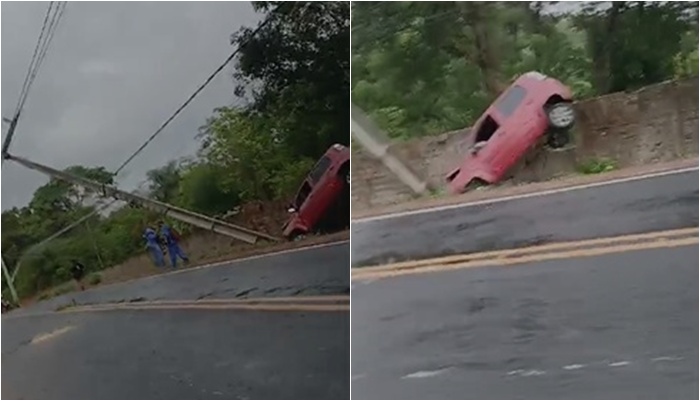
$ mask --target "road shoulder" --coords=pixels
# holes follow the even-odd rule
[[[487,201],[493,199],[523,196],[544,192],[567,189],[579,186],[592,185],[613,181],[629,179],[650,175],[670,173],[694,168],[698,169],[698,158],[677,160],[649,165],[624,168],[605,173],[594,175],[572,175],[548,181],[514,185],[505,184],[501,186],[496,186],[480,191],[475,191],[461,195],[436,198],[423,198],[384,207],[363,210],[353,209],[352,214],[352,222],[358,222],[364,219],[379,218],[389,215],[450,206],[473,202]]]

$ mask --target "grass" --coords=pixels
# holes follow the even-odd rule
[[[434,188],[430,189],[429,193],[429,197],[433,198],[437,198],[441,197],[445,195],[445,191],[444,188],[440,187],[441,188]]]
[[[87,278],[87,283],[92,286],[97,285],[102,282],[102,278],[100,273],[94,272],[96,273],[90,273]]]
[[[64,283],[56,287],[51,291],[49,296],[52,297],[57,297],[59,296],[75,290],[74,283],[71,281]]]
[[[605,158],[601,158],[599,159],[592,159],[584,163],[579,165],[579,171],[583,174],[587,175],[598,174],[611,171],[617,167],[615,162],[613,160]]]

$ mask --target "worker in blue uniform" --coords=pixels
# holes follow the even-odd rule
[[[146,248],[151,255],[153,261],[158,268],[164,266],[164,255],[159,243],[159,239],[157,234],[155,230],[151,227],[147,227],[144,232],[143,236],[146,242]]]
[[[179,235],[176,230],[175,230],[166,224],[162,221],[159,221],[160,234],[164,240],[166,244],[168,253],[170,257],[172,267],[175,268],[177,267],[177,259],[180,258],[185,262],[189,262],[188,258],[179,245]]]

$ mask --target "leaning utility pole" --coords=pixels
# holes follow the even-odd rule
[[[162,202],[156,201],[140,195],[121,190],[113,186],[107,185],[81,177],[40,164],[18,156],[4,154],[5,158],[33,170],[41,172],[50,176],[91,190],[103,198],[112,198],[123,201],[137,204],[145,208],[191,225],[252,244],[261,239],[277,242],[281,239],[276,237],[204,215]]]
[[[390,152],[388,140],[384,138],[384,136],[379,129],[360,108],[351,103],[351,133],[364,148],[383,163],[399,180],[410,188],[416,195],[420,195],[432,189],[430,185],[427,181],[422,179],[409,168],[397,157]]]
[[[14,282],[9,273],[3,256],[0,256],[0,260],[2,267],[2,273],[5,280],[11,293],[12,299],[15,305],[19,305],[19,299],[16,290],[14,286]],[[10,124],[6,137],[2,145],[2,154],[4,155],[9,147],[10,142],[14,133],[17,123],[17,117],[11,120],[4,117],[2,117],[2,121]],[[4,156],[0,162],[0,167],[4,162]]]

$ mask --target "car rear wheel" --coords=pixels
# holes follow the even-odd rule
[[[475,190],[479,190],[485,188],[488,184],[487,182],[483,180],[478,178],[473,178],[465,187],[464,192],[474,191]]]
[[[569,142],[569,132],[566,130],[556,129],[552,129],[547,135],[547,146],[553,149],[561,149],[565,147]]]
[[[575,121],[575,112],[572,104],[568,102],[560,102],[547,106],[546,112],[549,123],[552,128],[559,130],[565,130],[571,128]]]

